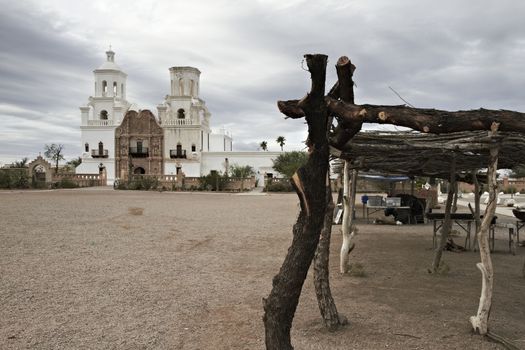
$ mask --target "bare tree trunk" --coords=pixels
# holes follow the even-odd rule
[[[331,189],[329,184],[326,189],[327,206],[324,218],[323,226],[318,245],[314,258],[313,264],[314,270],[314,284],[319,308],[325,325],[329,331],[335,331],[341,326],[347,323],[346,318],[338,313],[335,303],[331,294],[329,279],[329,260],[330,244],[334,206]]]
[[[481,262],[476,265],[482,274],[482,287],[479,305],[477,315],[470,317],[470,322],[474,330],[483,335],[487,334],[488,330],[488,319],[490,315],[493,289],[493,268],[490,254],[489,237],[489,231],[495,213],[497,202],[497,165],[498,161],[499,147],[497,143],[493,143],[490,152],[487,176],[489,189],[489,199],[478,235],[478,244],[480,251]],[[494,121],[491,127],[492,132],[492,136],[496,136],[496,134],[499,124]]]
[[[441,230],[441,235],[439,243],[435,250],[434,254],[434,258],[432,266],[432,272],[435,273],[437,272],[442,258],[443,250],[445,247],[452,225],[451,214],[451,210],[454,193],[456,188],[455,183],[456,185],[456,170],[455,159],[454,157],[450,171],[450,179],[449,190],[447,196],[444,221]]]
[[[452,213],[456,213],[457,211],[458,192],[458,182],[456,181],[455,180],[454,197],[451,212]]]
[[[353,215],[355,204],[355,195],[357,175],[357,171],[353,169],[352,173],[351,188],[349,182],[349,165],[347,161],[344,162],[344,178],[343,205],[344,203],[342,226],[342,232],[343,240],[340,253],[340,273],[345,274],[348,270],[349,255],[355,246],[351,239],[354,237],[354,219]]]
[[[301,203],[301,210],[293,231],[293,240],[279,272],[273,279],[273,287],[268,297],[263,300],[266,348],[274,350],[286,350],[293,349],[290,337],[290,331],[304,281],[313,258],[319,241],[319,236],[323,226],[327,203],[326,198],[326,181],[329,153],[327,135],[327,127],[328,115],[324,100],[327,56],[323,55],[305,55],[306,62],[311,74],[312,85],[311,92],[301,100],[300,107],[304,112],[308,126],[308,136],[307,145],[309,146],[310,154],[306,165],[299,168],[292,178],[292,183]]]
[[[474,183],[475,190],[475,194],[474,199],[475,197],[475,202],[474,217],[476,221],[476,233],[478,232],[480,225],[481,227],[480,209],[481,187],[478,180],[476,175],[477,171],[474,171],[472,175]]]

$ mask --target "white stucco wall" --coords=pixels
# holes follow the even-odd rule
[[[230,166],[236,164],[241,166],[248,165],[252,166],[254,168],[260,186],[264,185],[264,175],[267,173],[271,173],[275,175],[279,175],[272,168],[273,164],[272,160],[278,157],[281,152],[261,152],[210,152],[202,153],[202,158],[201,175],[207,175],[212,170],[216,170],[223,173],[225,172],[225,166],[226,158],[228,158],[228,162]]]
[[[232,138],[228,135],[221,133],[211,133],[210,136],[210,144],[209,151],[212,152],[228,152],[232,151]]]
[[[164,166],[164,175],[176,175],[177,164],[179,164],[183,173],[188,177],[197,177],[201,176],[201,162],[180,161],[179,163],[171,161],[165,161]]]
[[[99,142],[103,142],[104,149],[107,149],[109,158],[114,158],[115,127],[81,127],[81,148],[83,153],[82,158],[88,157],[91,158],[91,150],[98,150],[98,146]],[[85,143],[89,143],[89,152],[85,153]]]
[[[189,157],[192,151],[192,145],[195,145],[196,152],[199,152],[201,147],[201,133],[200,126],[196,126],[194,127],[181,127],[175,128],[167,127],[163,127],[164,131],[164,158],[169,160],[170,156],[170,150],[176,150],[179,141],[184,151],[185,149],[188,157]]]
[[[95,159],[91,158],[85,159],[83,158],[81,164],[75,169],[75,173],[80,174],[99,174],[99,166],[101,163],[105,166],[107,175],[107,185],[113,185],[115,178],[115,158],[99,158]]]

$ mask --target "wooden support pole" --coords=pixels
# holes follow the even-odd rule
[[[455,185],[456,181],[456,161],[454,156],[452,162],[450,172],[450,177],[449,190],[447,196],[444,221],[441,230],[441,235],[439,244],[438,244],[434,253],[434,258],[432,266],[432,272],[437,273],[441,262],[443,251],[445,247],[452,226],[451,213],[453,199],[456,187]]]
[[[352,170],[352,175],[350,181],[350,174],[349,165],[347,161],[345,161],[344,168],[344,179],[343,177],[344,184],[343,199],[344,207],[343,211],[342,230],[343,241],[340,253],[340,272],[343,274],[348,271],[349,253],[353,250],[354,246],[352,239],[354,237],[355,233],[354,217],[356,188],[357,174],[357,170]]]
[[[329,263],[330,241],[332,229],[334,206],[331,189],[328,175],[327,177],[327,185],[326,189],[327,205],[323,225],[317,249],[313,260],[314,276],[314,285],[319,308],[325,325],[329,331],[335,331],[341,326],[347,323],[347,319],[338,313],[334,300],[331,293],[329,279]]]
[[[476,265],[481,272],[482,276],[482,286],[480,300],[478,308],[477,315],[470,317],[470,322],[474,330],[482,335],[486,335],[488,331],[488,320],[490,315],[493,290],[493,267],[490,253],[489,238],[489,232],[495,212],[497,203],[497,167],[499,151],[499,145],[495,141],[490,149],[490,153],[487,176],[489,189],[489,198],[488,202],[478,235],[478,243],[480,254],[481,262]],[[495,137],[500,123],[493,123],[491,127],[491,136]]]

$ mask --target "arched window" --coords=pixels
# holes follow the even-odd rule
[[[180,108],[182,109],[180,109],[177,111],[177,115],[178,119],[185,119],[185,113],[184,109]]]
[[[142,175],[146,173],[144,168],[142,167],[138,167],[134,169],[134,174],[138,175]]]
[[[103,143],[101,140],[98,145],[98,153],[99,155],[103,155],[104,153]]]
[[[102,95],[105,96],[106,96],[108,87],[107,86],[107,81],[104,80],[102,83]]]
[[[89,152],[89,144],[87,143],[85,143],[85,152]]]
[[[103,120],[107,120],[108,118],[108,112],[106,110],[102,110],[100,113],[100,119]]]
[[[191,149],[192,152],[196,152],[196,148],[195,144],[192,144]]]
[[[113,96],[117,96],[117,82],[113,82]]]
[[[124,97],[125,96],[124,89],[124,85],[122,82],[121,87],[121,96]]]

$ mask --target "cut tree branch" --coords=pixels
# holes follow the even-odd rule
[[[326,101],[329,111],[337,116],[343,128],[347,126],[351,128],[360,123],[370,123],[389,124],[406,127],[422,132],[440,134],[464,131],[485,130],[489,131],[493,122],[500,123],[500,131],[516,132],[525,133],[525,113],[505,110],[493,110],[483,109],[451,112],[433,109],[410,108],[405,106],[357,105],[345,103],[326,96]]]

